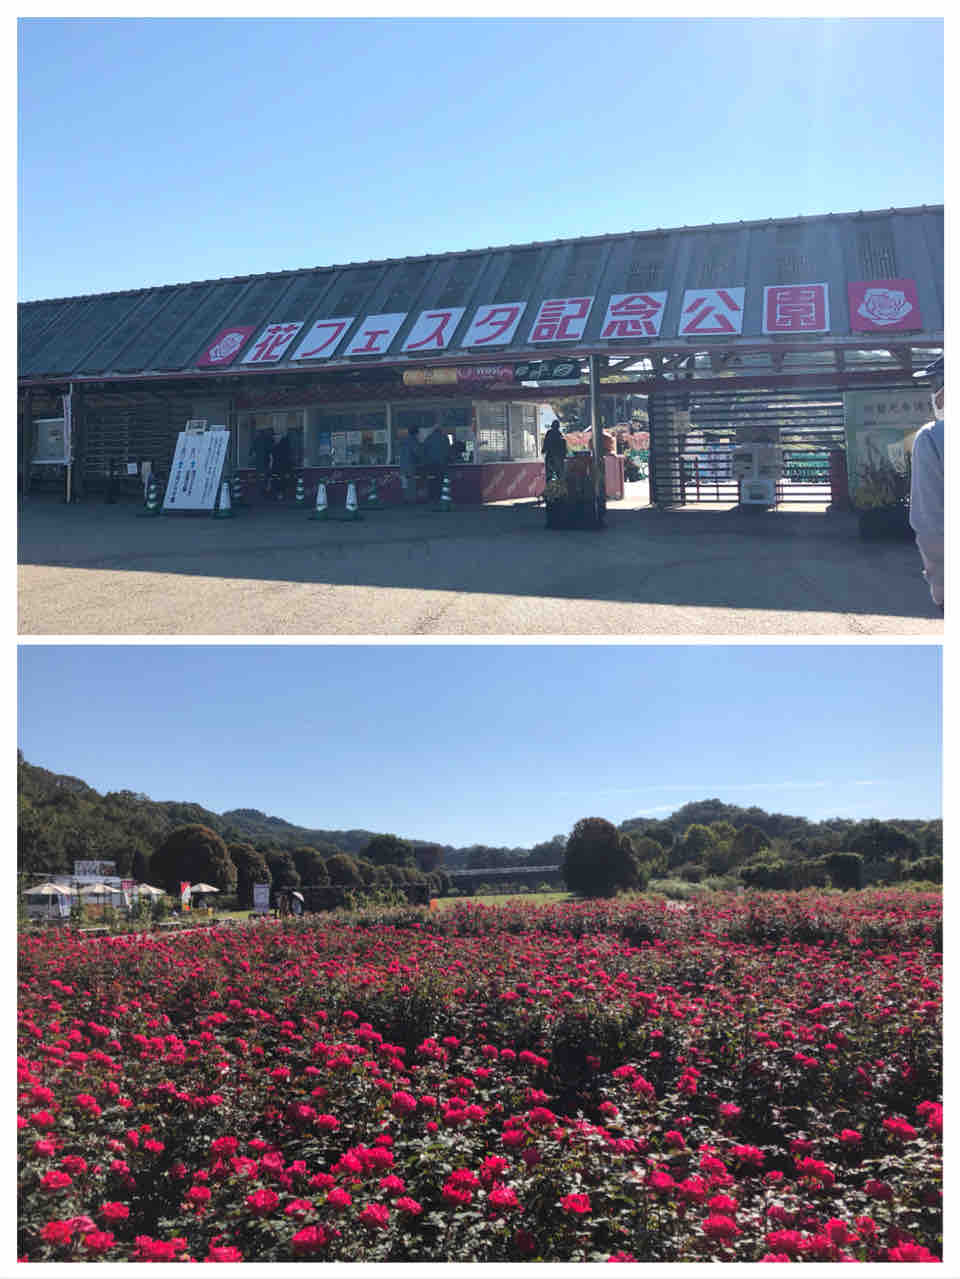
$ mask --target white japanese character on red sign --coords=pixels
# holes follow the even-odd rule
[[[366,317],[346,351],[346,355],[369,354],[385,354],[407,313],[389,313]]]
[[[460,344],[462,347],[507,345],[511,342],[526,305],[525,301],[512,303],[486,304],[477,308],[470,326]]]
[[[732,288],[685,290],[678,335],[721,334],[742,334],[745,287]]]
[[[355,317],[334,317],[316,321],[311,328],[292,357],[293,360],[316,358],[327,358],[331,356]]]
[[[271,362],[280,359],[302,326],[304,322],[292,322],[274,323],[267,326],[244,359],[242,363]]]
[[[667,292],[651,292],[611,295],[600,337],[611,339],[659,336]]]
[[[593,296],[587,297],[551,299],[543,302],[530,333],[529,342],[548,342],[580,339],[583,335],[593,300]]]
[[[458,307],[444,310],[425,311],[421,313],[408,335],[401,349],[404,351],[419,350],[429,347],[433,349],[444,349],[448,344],[466,308]]]
[[[764,286],[763,333],[796,332],[829,332],[829,317],[826,282],[813,284]]]

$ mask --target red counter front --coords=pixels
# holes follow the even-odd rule
[[[479,463],[449,466],[448,470],[452,503],[462,505],[478,505],[500,501],[536,499],[544,489],[544,464],[538,461]],[[307,502],[314,503],[317,484],[323,482],[327,487],[328,501],[332,508],[344,504],[347,484],[356,484],[358,500],[361,506],[369,500],[375,483],[378,500],[387,505],[400,505],[404,502],[400,468],[388,466],[305,468],[299,474],[303,477]],[[623,498],[623,459],[612,454],[604,457],[607,500]],[[251,470],[240,470],[250,502],[270,501],[261,497],[255,473]],[[427,479],[421,474],[418,478],[418,502],[428,501]],[[296,482],[294,477],[287,499],[292,501]]]

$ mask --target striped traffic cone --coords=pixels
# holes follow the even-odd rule
[[[162,514],[162,503],[156,478],[151,472],[147,485],[144,508],[138,515],[147,516],[157,516]]]
[[[365,509],[383,509],[384,504],[379,497],[377,486],[377,482],[375,478],[371,478],[370,482],[370,486],[365,505]]]
[[[232,518],[234,514],[232,507],[230,485],[227,480],[223,480],[221,485],[219,505],[213,512],[214,518]]]
[[[442,483],[440,498],[436,509],[441,512],[448,512],[452,510],[452,502],[450,490],[450,482],[448,477],[444,476]]]
[[[348,483],[345,504],[345,516],[347,520],[359,520],[361,517],[358,505],[356,487],[354,482]]]
[[[326,485],[321,481],[317,486],[315,506],[311,513],[309,518],[313,520],[326,520],[328,517],[328,511]]]
[[[243,479],[239,473],[235,473],[231,480],[231,500],[234,507],[244,504],[245,500],[245,487]]]
[[[305,494],[305,487],[302,474],[297,476],[295,492],[295,507],[302,509],[306,503]]]

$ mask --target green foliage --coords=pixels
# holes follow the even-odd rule
[[[347,854],[342,853],[329,858],[326,863],[326,868],[331,885],[347,888],[359,888],[363,886],[363,881],[357,860]]]
[[[844,852],[829,853],[824,860],[834,886],[843,889],[860,889],[863,884],[863,859],[858,853]]]
[[[264,855],[250,844],[242,843],[233,843],[228,846],[228,852],[237,870],[237,893],[240,909],[251,909],[253,905],[253,884],[258,883],[272,883],[272,875]]]
[[[611,823],[602,818],[590,817],[577,822],[568,838],[563,866],[564,879],[570,891],[589,897],[612,896],[621,891],[644,888],[649,874],[638,860],[630,836],[623,834]]]
[[[291,852],[285,849],[274,848],[266,850],[265,859],[271,873],[274,889],[285,888],[298,889],[301,884],[301,878]]]
[[[225,843],[215,832],[203,825],[193,824],[175,828],[159,846],[150,861],[150,873],[166,891],[178,896],[180,881],[209,882],[223,892],[234,893],[237,885],[237,870],[231,859]]]
[[[846,842],[847,848],[862,855],[866,862],[880,861],[888,857],[913,857],[919,852],[919,842],[915,837],[894,824],[871,819],[860,823]]]
[[[414,850],[412,845],[394,834],[382,834],[374,836],[362,852],[362,857],[373,864],[381,866],[394,865],[414,865]]]
[[[943,868],[941,856],[928,856],[916,860],[906,865],[906,871],[909,877],[913,880],[942,884]]]

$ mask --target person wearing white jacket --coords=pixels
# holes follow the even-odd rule
[[[933,602],[942,610],[944,606],[944,360],[943,356],[914,376],[932,379],[932,400],[935,419],[918,432],[913,443],[911,470],[910,522],[914,532]]]

